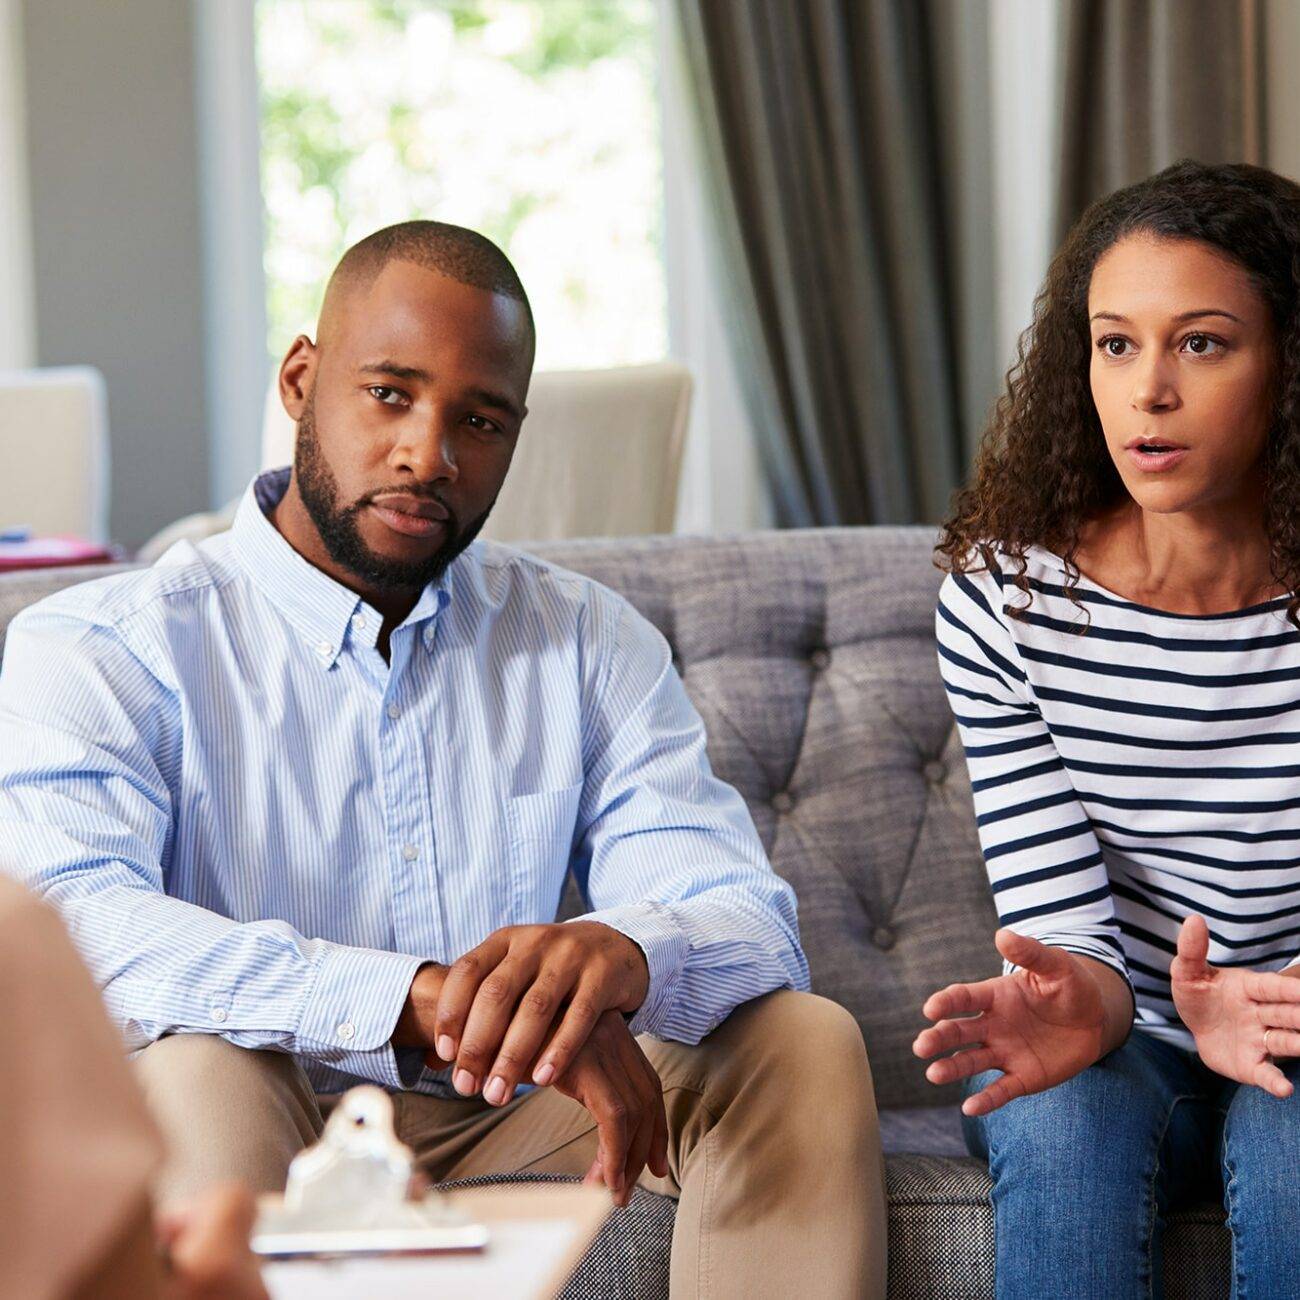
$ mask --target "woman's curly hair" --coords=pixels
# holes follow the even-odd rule
[[[1080,576],[1074,561],[1084,524],[1122,500],[1127,492],[1107,450],[1090,389],[1091,336],[1086,303],[1092,274],[1100,257],[1119,240],[1135,232],[1172,240],[1196,240],[1217,249],[1246,271],[1271,308],[1279,351],[1273,394],[1273,409],[1264,455],[1265,485],[1263,512],[1273,578],[1292,594],[1286,617],[1300,629],[1300,599],[1300,186],[1264,168],[1242,164],[1208,165],[1186,160],[1095,202],[1076,223],[1053,260],[1034,305],[1032,325],[1020,336],[1017,358],[980,444],[971,480],[956,493],[936,551],[936,564],[954,573],[997,567],[996,552],[1012,560],[1018,571],[1008,575],[1028,599],[1013,615],[1033,602],[1026,572],[1025,548],[1037,545],[1059,555],[1066,565],[1066,594],[1072,594]]]

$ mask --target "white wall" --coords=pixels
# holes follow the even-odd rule
[[[686,76],[665,2],[660,5],[659,62],[664,162],[664,248],[671,355],[689,367],[696,383],[683,465],[676,531],[687,533],[733,533],[771,526],[772,510],[745,401],[741,392],[718,290],[719,272],[711,239],[711,218],[700,166]]]
[[[1033,298],[1044,278],[1052,253],[1052,206],[1056,189],[1059,106],[1058,45],[1059,6],[1055,0],[989,0],[989,75],[991,80],[993,139],[996,325],[999,352],[1004,369],[1014,360],[1018,335],[1031,322]]]
[[[26,123],[21,30],[21,0],[0,0],[0,370],[24,368],[35,365],[36,356],[29,189],[26,154]]]

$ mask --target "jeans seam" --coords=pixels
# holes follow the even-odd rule
[[[1174,1095],[1167,1109],[1163,1123],[1156,1138],[1148,1194],[1149,1213],[1148,1217],[1146,1255],[1148,1263],[1148,1295],[1154,1300],[1157,1268],[1163,1273],[1163,1259],[1158,1264],[1154,1257],[1154,1239],[1157,1209],[1156,1184],[1160,1169],[1160,1151],[1177,1105],[1182,1102],[1195,1099],[1196,1093]]]
[[[1231,1160],[1225,1113],[1225,1122],[1221,1139],[1220,1154],[1221,1167],[1228,1172],[1224,1190],[1224,1197],[1229,1235],[1231,1272],[1232,1276],[1232,1300],[1245,1300],[1246,1291],[1241,1271],[1235,1220],[1236,1200],[1235,1194],[1236,1174],[1235,1163]]]

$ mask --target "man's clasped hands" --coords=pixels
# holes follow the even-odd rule
[[[499,929],[448,967],[429,962],[418,970],[392,1037],[395,1047],[423,1048],[429,1069],[452,1067],[452,1085],[464,1096],[479,1094],[494,1107],[508,1104],[521,1084],[552,1086],[588,1109],[598,1129],[598,1152],[585,1181],[607,1185],[617,1205],[626,1205],[643,1167],[662,1177],[667,1174],[667,1128],[660,1080],[629,1030],[627,1019],[643,1003],[649,987],[649,971],[641,947],[620,932],[596,921],[515,926]]]

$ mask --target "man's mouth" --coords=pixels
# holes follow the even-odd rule
[[[379,519],[392,530],[405,536],[416,537],[429,537],[444,529],[448,512],[437,502],[427,498],[394,495],[377,498],[371,502],[371,508]]]

